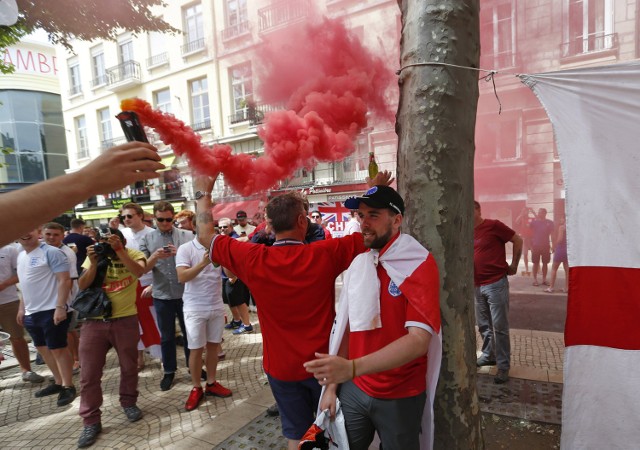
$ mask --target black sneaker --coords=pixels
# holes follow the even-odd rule
[[[124,412],[129,422],[135,422],[141,419],[143,414],[141,410],[135,405],[132,406],[124,407],[123,408]]]
[[[161,379],[160,387],[162,391],[167,391],[171,389],[175,374],[176,373],[166,373],[168,374],[164,374],[162,381]]]
[[[89,425],[84,427],[78,440],[78,448],[85,448],[90,446],[94,444],[97,439],[98,434],[102,431],[101,423],[96,423],[98,424]]]
[[[76,390],[74,386],[68,387],[63,387],[60,393],[56,404],[60,407],[65,406],[71,403],[75,399],[76,395]]]
[[[509,370],[507,369],[498,369],[497,373],[494,378],[494,383],[497,384],[502,384],[506,383],[509,379]]]
[[[35,398],[39,398],[59,393],[63,390],[63,386],[55,383],[54,381],[51,381],[49,385],[46,386],[46,387],[35,392]]]
[[[203,381],[207,381],[208,374],[207,373],[205,369],[202,369],[201,374],[201,380]]]
[[[273,417],[278,416],[280,415],[278,406],[279,405],[275,404],[268,408],[266,412],[268,416]]]

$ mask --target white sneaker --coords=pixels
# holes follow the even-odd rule
[[[22,380],[26,382],[37,383],[42,383],[45,379],[45,378],[32,371],[26,371],[22,373]]]

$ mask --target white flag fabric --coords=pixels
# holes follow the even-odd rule
[[[566,189],[567,240],[570,271],[565,343],[562,449],[636,448],[640,440],[640,235],[640,210],[637,199],[640,192],[640,61],[606,66],[521,76],[522,81],[532,89],[546,110],[553,126]]]

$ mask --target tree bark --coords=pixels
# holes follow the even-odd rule
[[[399,0],[402,16],[400,96],[396,128],[399,139],[398,162],[398,186],[406,204],[404,231],[410,233],[431,251],[437,260],[440,272],[443,345],[443,358],[435,404],[435,449],[484,449],[480,424],[480,412],[476,389],[476,355],[475,318],[473,294],[473,173],[475,120],[478,95],[478,71],[437,65],[405,66],[416,63],[435,62],[478,68],[479,52],[479,1],[472,0]]]

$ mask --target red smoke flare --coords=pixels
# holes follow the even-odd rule
[[[245,154],[232,155],[232,148],[227,145],[204,146],[199,135],[181,121],[170,115],[152,109],[148,103],[139,99],[122,100],[121,109],[135,111],[143,125],[154,128],[164,143],[171,146],[177,156],[185,155],[194,172],[215,176],[220,172],[224,174],[225,182],[235,191],[245,196],[270,189],[302,167],[312,169],[318,162],[340,161],[354,152],[354,139],[367,124],[367,113],[371,112],[386,119],[390,118],[384,95],[393,79],[389,65],[372,54],[352,37],[340,21],[325,19],[321,24],[304,25],[303,31],[292,40],[289,35],[284,45],[275,38],[260,49],[267,73],[261,76],[261,98],[267,101],[282,101],[287,96],[289,110],[267,113],[264,122],[258,133],[264,144],[264,156],[258,158]],[[291,71],[293,61],[299,70]]]

